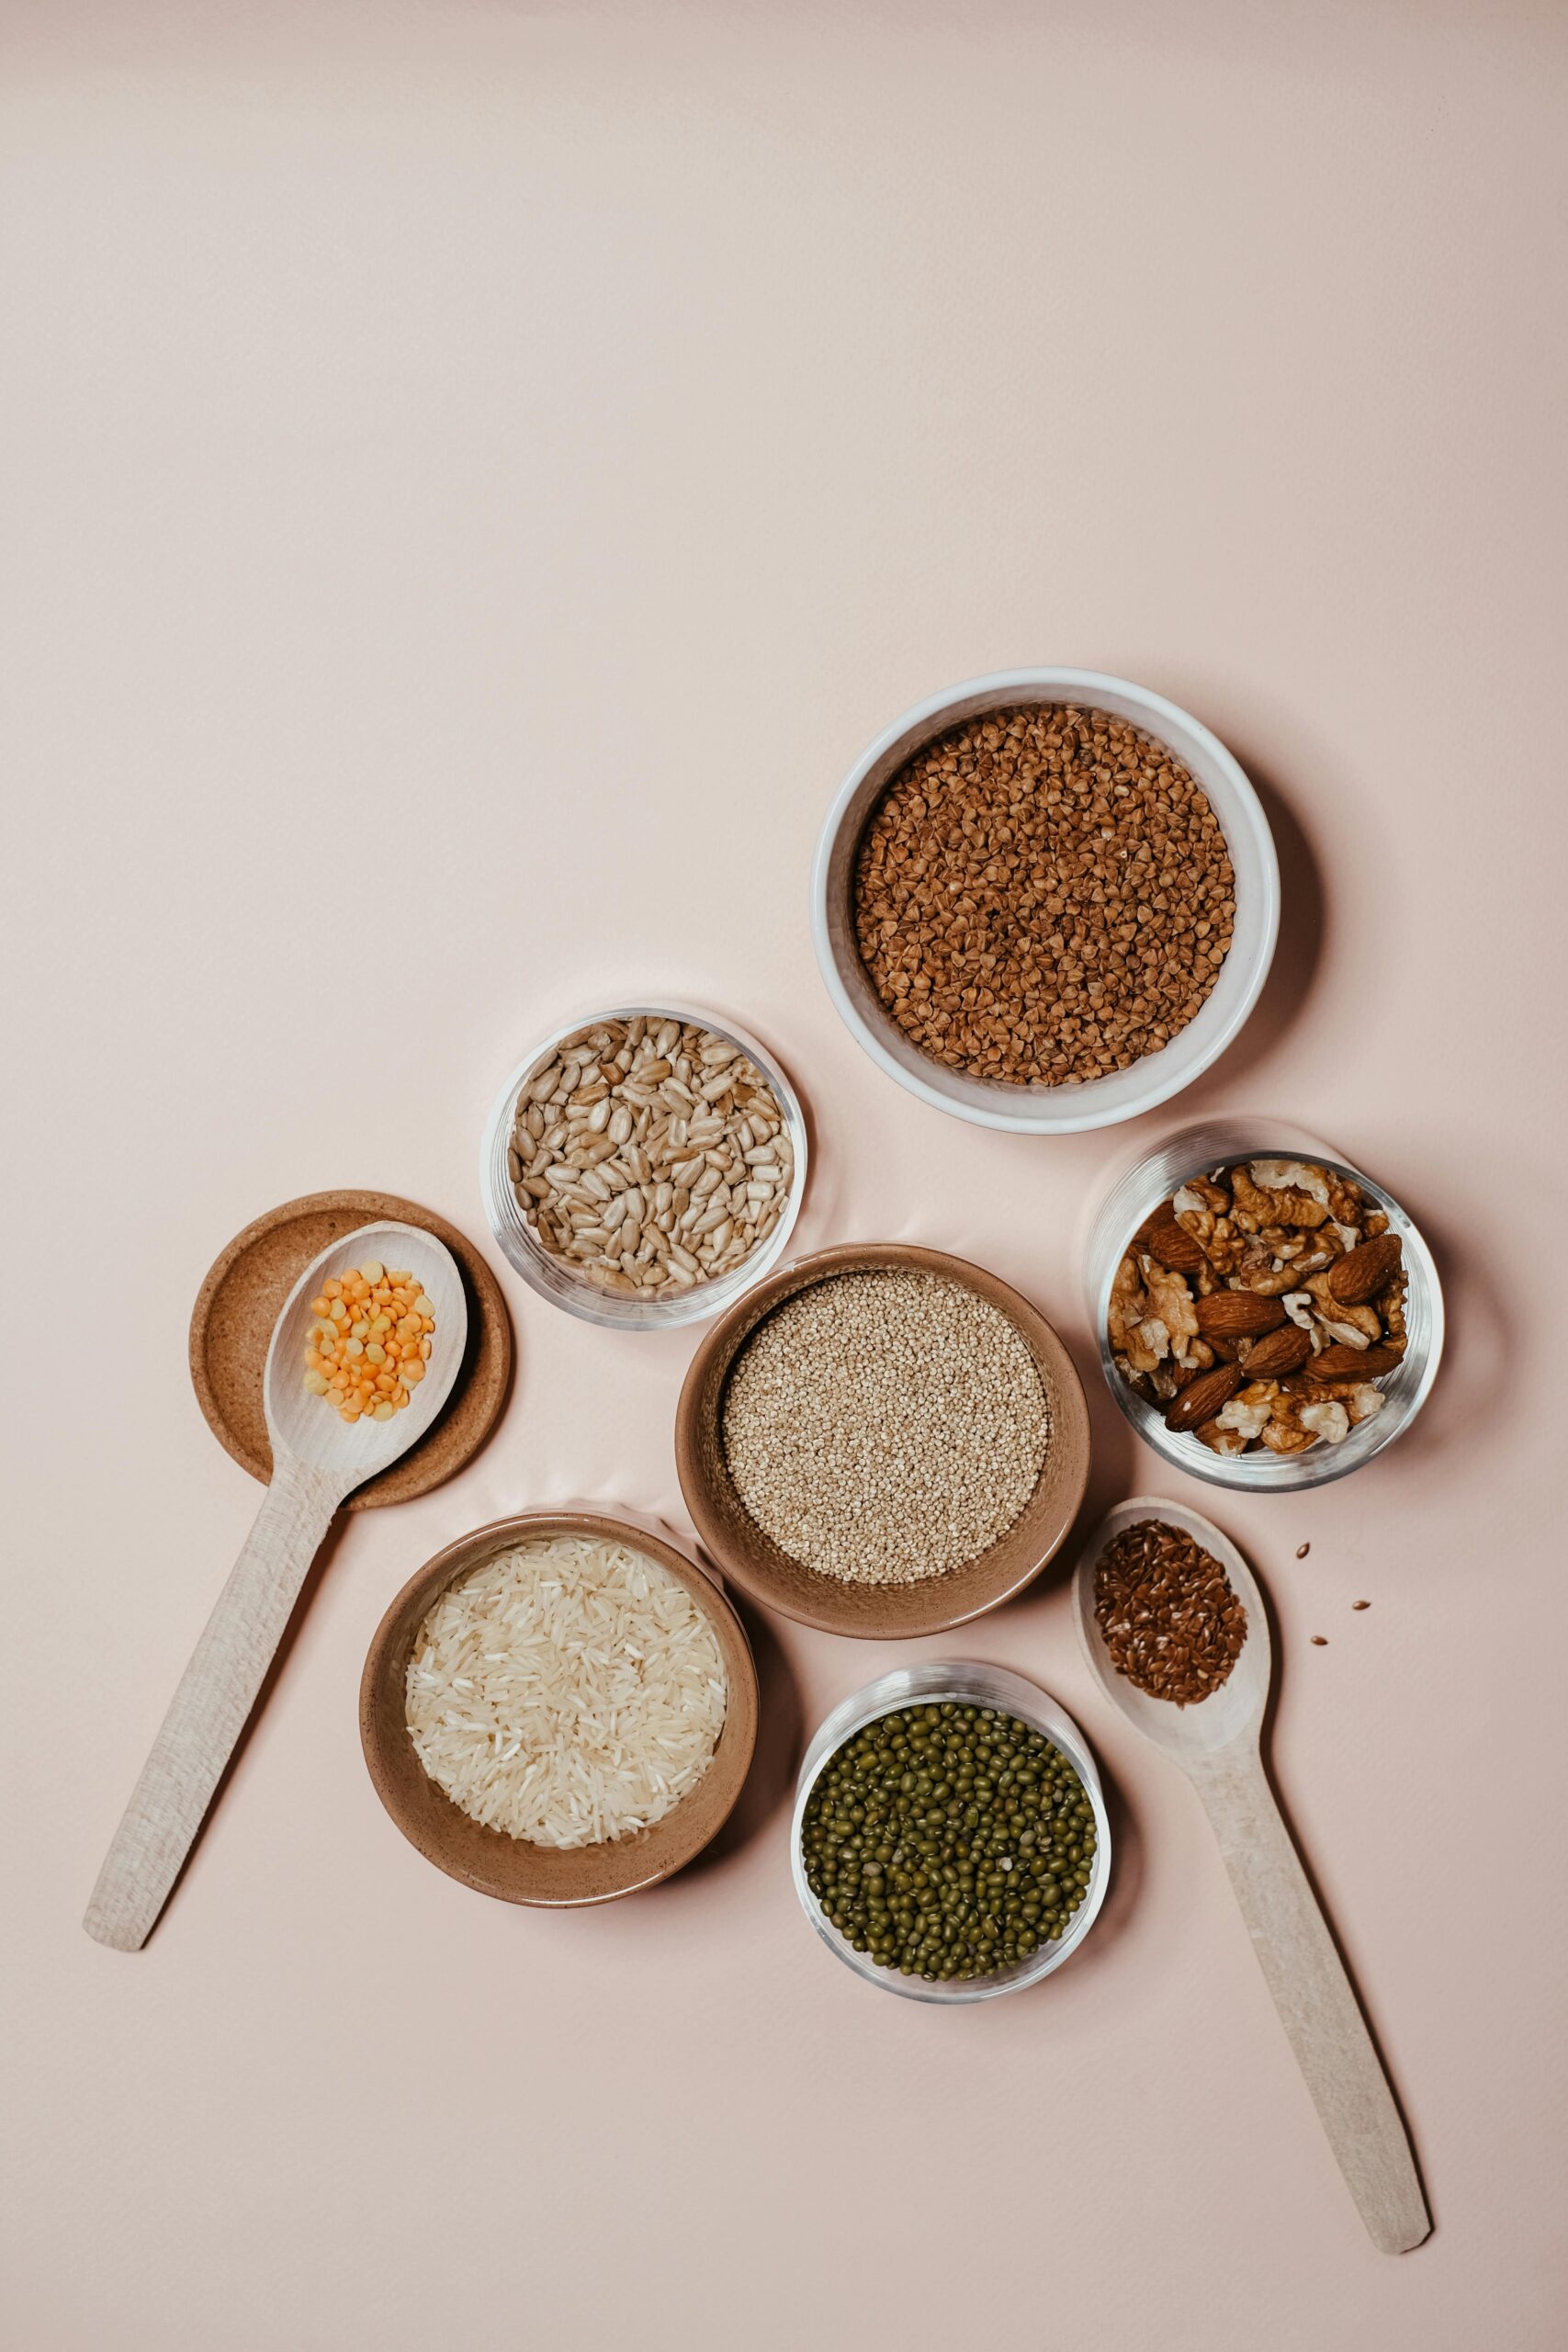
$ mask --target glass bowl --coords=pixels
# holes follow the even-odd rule
[[[1118,1405],[1139,1436],[1171,1465],[1209,1484],[1252,1492],[1294,1492],[1331,1483],[1362,1466],[1408,1428],[1430,1392],[1443,1349],[1444,1316],[1440,1283],[1429,1249],[1416,1225],[1393,1197],[1366,1173],[1305,1131],[1269,1117],[1199,1124],[1178,1132],[1113,1179],[1092,1216],[1085,1263],[1088,1307],[1105,1376]],[[1108,1307],[1114,1274],[1132,1237],[1154,1209],[1189,1178],[1235,1161],[1260,1159],[1302,1159],[1324,1164],[1354,1181],[1402,1239],[1407,1278],[1405,1352],[1398,1366],[1379,1383],[1388,1401],[1379,1414],[1357,1425],[1337,1445],[1320,1441],[1302,1454],[1280,1457],[1262,1448],[1229,1457],[1215,1455],[1192,1435],[1168,1431],[1158,1408],[1129,1387],[1115,1365],[1108,1330]]]
[[[1191,1083],[1232,1042],[1256,1004],[1274,954],[1280,918],[1280,876],[1271,831],[1253,787],[1234,756],[1205,726],[1173,702],[1129,681],[1073,668],[1017,669],[972,679],[915,705],[878,737],[852,769],[829,810],[818,844],[811,886],[813,931],[818,965],[836,1008],[852,1035],[876,1065],[923,1102],[978,1125],[1025,1133],[1065,1135],[1138,1117]],[[1204,792],[1224,832],[1235,872],[1235,919],[1232,945],[1210,995],[1194,1018],[1164,1047],[1111,1076],[1052,1086],[1008,1084],[948,1069],[916,1046],[886,1013],[863,965],[856,939],[852,903],[855,862],[863,831],[886,785],[926,743],[972,717],[1001,707],[1069,703],[1107,711],[1158,740],[1177,755]]]
[[[509,1262],[540,1295],[592,1324],[626,1330],[661,1330],[696,1323],[721,1311],[777,1262],[794,1228],[806,1182],[808,1150],[805,1116],[794,1089],[773,1057],[745,1029],[705,1008],[664,1000],[649,1003],[594,1009],[560,1023],[536,1043],[515,1067],[492,1108],[481,1147],[480,1182],[486,1215],[496,1241]],[[637,1018],[694,1023],[738,1046],[752,1062],[779,1101],[793,1155],[793,1173],[785,1204],[772,1232],[751,1254],[722,1277],[695,1283],[690,1289],[643,1299],[605,1291],[543,1248],[518,1204],[506,1160],[519,1091],[531,1074],[569,1038],[599,1022]]]
[[[1096,1765],[1082,1733],[1061,1707],[1036,1685],[1015,1674],[992,1666],[959,1661],[937,1661],[893,1670],[847,1698],[827,1716],[813,1738],[800,1768],[791,1826],[791,1863],[795,1891],[807,1919],[834,1955],[866,1982],[904,1997],[942,2005],[970,2004],[1022,1990],[1061,1966],[1083,1943],[1103,1903],[1109,1880],[1111,1851],[1110,1826]],[[854,1949],[826,1916],[809,1885],[802,1859],[801,1838],[806,1805],[818,1776],[832,1753],[875,1718],[910,1705],[948,1702],[979,1705],[1015,1716],[1053,1742],[1077,1772],[1091,1803],[1097,1841],[1088,1889],[1065,1934],[1023,1960],[986,1977],[932,1983],[880,1966]]]

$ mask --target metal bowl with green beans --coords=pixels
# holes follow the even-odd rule
[[[1072,1720],[1033,1684],[998,1668],[959,1662],[897,1669],[842,1702],[817,1732],[801,1770],[791,1837],[796,1894],[818,1933],[854,1973],[895,1993],[931,2002],[976,2001],[1022,1988],[1059,1966],[1085,1938],[1105,1895],[1110,1859],[1110,1830],[1094,1761]]]

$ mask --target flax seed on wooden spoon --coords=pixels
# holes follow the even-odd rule
[[[1074,1612],[1081,1646],[1105,1696],[1135,1728],[1185,1770],[1205,1807],[1273,2000],[1333,2150],[1371,2236],[1383,2252],[1401,2253],[1423,2242],[1431,2226],[1408,2141],[1387,2079],[1346,1972],[1271,1792],[1260,1756],[1260,1734],[1272,1671],[1269,1635],[1259,1589],[1241,1555],[1213,1524],[1185,1506],[1140,1497],[1117,1506],[1096,1532],[1078,1561],[1074,1578]],[[1247,1637],[1227,1679],[1208,1696],[1184,1707],[1149,1695],[1114,1669],[1095,1614],[1095,1572],[1103,1552],[1127,1527],[1152,1518],[1186,1532],[1223,1566],[1247,1613]]]
[[[355,1487],[390,1464],[430,1430],[450,1392],[466,1351],[467,1305],[460,1272],[449,1252],[433,1234],[404,1223],[375,1222],[335,1241],[308,1266],[286,1301],[274,1328],[263,1383],[273,1470],[256,1521],[189,1661],[106,1859],[84,1922],[89,1935],[114,1948],[134,1951],[144,1943],[175,1884],[261,1688],[310,1566],[340,1504]],[[434,1306],[431,1358],[406,1407],[385,1421],[366,1417],[352,1424],[303,1385],[306,1342],[317,1320],[311,1304],[327,1280],[370,1261],[408,1269]]]

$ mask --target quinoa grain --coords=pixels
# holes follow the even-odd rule
[[[1047,1401],[1033,1351],[1007,1315],[961,1284],[921,1272],[873,1271],[829,1276],[781,1304],[757,1328],[731,1368],[720,1408],[721,1443],[739,1498],[757,1526],[794,1560],[816,1572],[851,1583],[903,1584],[937,1577],[978,1557],[1019,1519],[1038,1484],[1050,1436]]]

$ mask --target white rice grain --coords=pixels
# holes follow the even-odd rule
[[[662,1818],[698,1783],[712,1759],[726,1713],[727,1688],[722,1652],[709,1620],[675,1576],[627,1545],[590,1537],[539,1537],[487,1563],[440,1595],[417,1636],[406,1678],[406,1717],[424,1771],[473,1819],[528,1842],[560,1849],[619,1838]]]

